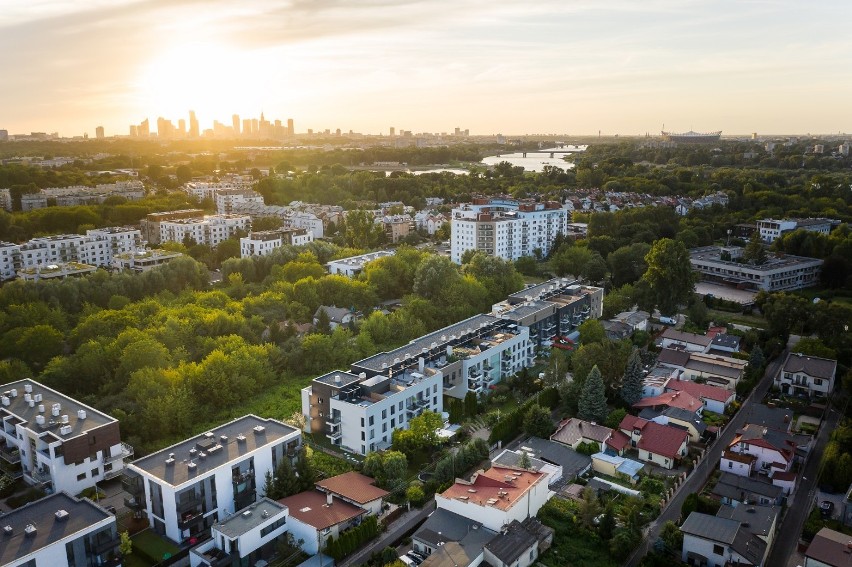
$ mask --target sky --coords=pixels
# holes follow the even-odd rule
[[[339,128],[369,134],[387,133],[390,127],[421,132],[451,132],[456,126],[476,134],[656,134],[663,128],[674,132],[723,130],[723,134],[791,134],[852,132],[852,1],[809,0],[241,0],[0,0],[0,127],[11,134],[45,131],[67,136],[90,134],[101,124],[109,135],[127,135],[129,126],[148,118],[154,131],[159,115],[176,122],[195,109],[203,130],[217,120],[230,125],[232,114],[295,121],[296,132]]]

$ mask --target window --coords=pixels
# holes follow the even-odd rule
[[[819,386],[821,386],[823,381],[824,380],[820,379],[816,378],[815,380],[814,378],[814,385]]]
[[[374,416],[370,416],[369,419],[369,424],[370,426],[374,425]]]
[[[81,473],[77,475],[77,481],[82,481],[86,479],[86,473]]]
[[[382,411],[382,418],[383,420],[387,418],[387,410],[385,409],[383,410]]]
[[[360,419],[360,423],[361,427],[364,427],[365,423],[365,421],[363,417]]]
[[[728,461],[728,468],[731,469],[733,468],[733,463],[732,461]]]
[[[724,555],[724,547],[719,545],[714,544],[713,548],[713,552],[715,555],[722,556]]]
[[[391,429],[395,427],[395,420],[393,417],[390,422]]]

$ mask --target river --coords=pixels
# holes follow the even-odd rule
[[[483,159],[482,163],[489,166],[493,166],[505,161],[510,163],[514,166],[522,166],[526,171],[539,172],[543,171],[544,167],[549,165],[565,170],[572,169],[575,165],[563,160],[563,154],[555,154],[552,159],[548,152],[553,151],[572,151],[572,153],[583,152],[587,146],[567,146],[564,148],[554,148],[539,150],[540,153],[534,153],[528,152],[526,157],[523,156],[523,152],[507,153],[494,156],[489,156]]]

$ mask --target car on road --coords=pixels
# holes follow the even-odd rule
[[[822,517],[830,518],[832,515],[835,506],[833,502],[825,500],[821,502],[819,506]]]

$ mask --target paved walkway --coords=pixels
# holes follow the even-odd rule
[[[763,378],[745,400],[740,410],[725,427],[720,436],[707,452],[704,458],[693,471],[664,509],[660,516],[645,529],[642,544],[633,556],[624,564],[628,567],[636,567],[659,536],[662,526],[668,521],[677,521],[680,517],[681,507],[687,495],[699,492],[717,466],[723,451],[732,441],[737,429],[741,428],[747,420],[752,404],[760,403],[772,383],[772,377],[776,374],[786,355],[786,350],[777,360],[769,365]],[[783,565],[770,563],[767,565]]]
[[[380,551],[389,546],[394,546],[403,535],[425,519],[435,510],[436,506],[434,499],[429,502],[421,509],[415,509],[406,513],[392,523],[380,538],[371,544],[357,552],[339,564],[340,567],[352,567],[364,564],[369,559],[371,554],[375,551]]]

